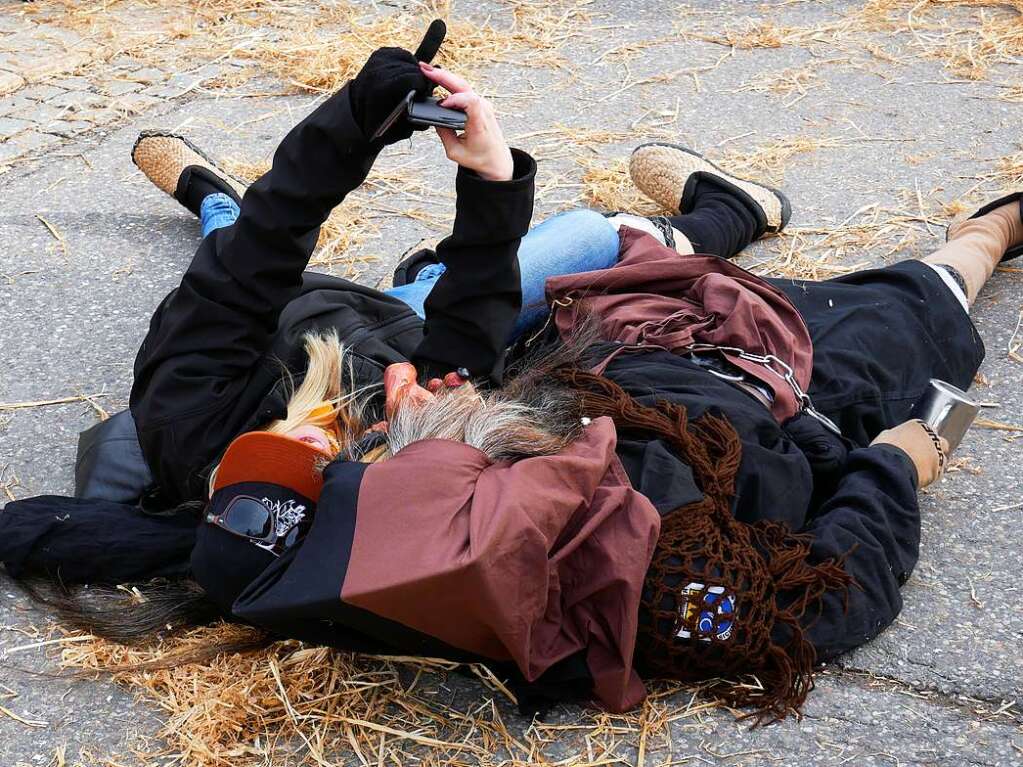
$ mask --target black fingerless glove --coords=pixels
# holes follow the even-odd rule
[[[407,50],[395,47],[376,49],[350,85],[349,90],[353,116],[366,138],[370,139],[410,91],[416,91],[418,98],[426,97],[432,92],[434,84],[423,75],[414,56]],[[390,144],[409,138],[415,128],[406,120],[400,119],[378,140],[385,144]]]
[[[348,88],[354,118],[367,140],[371,139],[409,92],[414,90],[420,99],[431,95],[435,85],[423,75],[418,65],[419,61],[429,63],[437,53],[446,33],[444,21],[435,20],[430,26],[415,54],[399,47],[386,47],[374,51]],[[378,140],[385,145],[409,138],[415,130],[423,130],[422,126],[415,129],[406,119],[400,119]]]

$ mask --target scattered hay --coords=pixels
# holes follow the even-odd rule
[[[978,417],[974,422],[974,426],[978,428],[1000,431],[1019,432],[1023,432],[1023,426],[1003,422],[982,417]]]
[[[656,38],[636,41],[615,46],[603,52],[593,60],[591,64],[597,64],[605,61],[619,63],[624,63],[636,57],[643,52],[653,47],[670,44],[680,44],[680,35],[669,35]]]
[[[24,726],[35,729],[48,727],[49,723],[43,720],[33,718],[31,719],[20,716],[4,706],[0,705],[0,716],[7,717]]]
[[[936,229],[944,226],[949,218],[945,211],[956,204],[941,203],[936,189],[923,194],[918,190],[906,189],[897,194],[895,204],[886,206],[876,203],[864,206],[835,226],[789,226],[784,232],[765,242],[759,254],[744,257],[748,262],[746,267],[763,276],[780,277],[809,280],[823,280],[868,267],[879,256],[885,262],[922,255],[921,244],[933,245]]]
[[[801,31],[797,28],[781,27],[768,20],[754,20],[746,19],[737,27],[724,30],[718,35],[691,34],[697,39],[715,43],[743,50],[763,48],[778,48],[795,42],[793,35],[799,35]]]
[[[369,239],[379,236],[379,230],[373,220],[373,213],[366,200],[366,192],[364,188],[349,195],[340,206],[334,209],[322,228],[309,266],[327,268],[332,272],[349,279],[354,279],[360,275],[363,268],[379,260],[377,256],[360,254],[357,249]],[[269,163],[249,161],[229,158],[222,161],[225,170],[241,180],[251,183],[269,170]]]
[[[30,409],[82,402],[90,403],[95,407],[94,400],[106,396],[103,392],[90,395],[78,395],[69,397],[32,401],[27,401],[7,403],[0,403],[0,411],[8,411],[26,409]]]
[[[718,705],[712,700],[696,700],[696,689],[679,704],[669,705],[669,699],[684,689],[675,684],[655,688],[641,712],[615,716],[589,709],[571,724],[525,723],[512,711],[513,696],[485,668],[426,658],[373,658],[306,646],[294,641],[278,642],[250,652],[221,655],[202,664],[173,665],[172,661],[223,643],[258,643],[262,636],[252,628],[223,623],[190,631],[175,641],[148,648],[131,648],[93,639],[65,644],[61,656],[64,667],[88,672],[115,668],[114,679],[155,702],[168,718],[159,736],[167,742],[166,750],[137,754],[143,764],[185,764],[197,767],[253,767],[269,764],[334,765],[337,753],[353,755],[360,763],[396,765],[504,764],[519,765],[546,763],[571,739],[578,757],[558,765],[611,764],[627,757],[628,750],[640,744],[648,751],[668,744],[668,723],[691,717],[699,725],[704,713]],[[454,703],[444,678],[456,669],[475,676],[482,688],[469,704]]]
[[[925,57],[941,61],[954,76],[970,80],[985,80],[993,65],[1015,61],[1023,52],[1023,4],[1016,2],[976,0],[934,0],[926,5],[931,9],[945,9],[953,7],[968,11],[964,20],[944,15],[923,27],[915,21],[916,8],[924,4],[903,2],[896,4],[908,9],[905,18],[909,33],[913,36],[913,44]]]
[[[322,227],[315,251],[309,262],[310,267],[326,267],[333,273],[349,279],[354,279],[360,276],[363,268],[379,261],[379,255],[358,255],[353,249],[369,238],[377,236],[377,227],[372,221],[372,216],[364,204],[350,196],[342,205],[335,209]]]
[[[47,230],[54,239],[61,252],[62,256],[67,259],[69,252],[66,238],[63,233],[58,230],[54,225],[40,214],[36,214],[35,217]]]
[[[706,73],[714,71],[733,56],[733,50],[721,56],[712,63],[684,68],[640,78],[634,78],[626,64],[626,74],[621,85],[598,99],[600,103],[614,99],[623,93],[634,90],[641,86],[678,81],[685,77],[692,78],[695,90],[700,93],[702,89],[700,75]]]
[[[87,53],[87,59],[78,66],[74,73],[92,77],[97,82],[111,74],[111,70],[101,66],[116,59],[118,64],[133,60],[139,66],[161,67],[170,64],[169,71],[179,71],[178,63],[184,59],[198,63],[212,59],[236,42],[235,15],[252,9],[253,3],[234,0],[213,4],[199,0],[190,0],[184,4],[167,0],[144,0],[138,3],[129,3],[124,0],[79,3],[74,0],[53,0],[49,3],[26,7],[21,13],[34,24],[33,35],[46,39],[49,29],[74,33],[81,39],[75,50]],[[133,17],[129,23],[125,15],[130,12]]]
[[[583,158],[576,160],[584,169],[582,180],[583,186],[581,195],[582,203],[603,212],[623,211],[643,215],[654,215],[672,212],[663,210],[655,203],[645,197],[634,185],[629,175],[628,161],[623,159],[610,164],[605,159],[598,162]]]
[[[414,49],[433,17],[447,18],[450,31],[437,62],[475,79],[486,66],[501,63],[552,68],[569,66],[559,52],[567,41],[594,32],[585,8],[592,0],[499,0],[500,10],[486,18],[474,18],[470,7],[454,10],[451,0],[414,3],[411,9],[382,12],[379,6],[335,0],[218,0],[107,0],[97,1],[55,0],[19,9],[25,32],[39,39],[52,38],[72,58],[73,67],[41,69],[30,83],[40,83],[72,74],[89,79],[101,92],[109,82],[138,80],[157,87],[173,76],[196,76],[191,89],[236,91],[254,78],[269,75],[277,80],[274,89],[320,93],[333,92],[356,73],[366,58],[376,47],[396,45]],[[129,116],[150,103],[109,96],[103,123]],[[80,116],[82,121],[95,122],[91,113]]]
[[[1007,345],[1007,357],[1015,362],[1023,363],[1023,354],[1020,353],[1023,348],[1023,336],[1021,336],[1021,329],[1023,329],[1023,307],[1021,307],[1018,316],[1017,322],[1011,335]]]
[[[847,265],[833,262],[837,248],[827,249],[827,240],[848,235],[840,230],[823,233],[819,230],[804,230],[790,226],[786,231],[765,242],[761,256],[745,255],[740,262],[749,270],[762,276],[807,280],[829,279],[853,271],[857,265]]]
[[[789,68],[773,73],[759,73],[736,89],[736,92],[768,93],[784,97],[796,95],[805,96],[811,87],[821,86],[820,69],[830,61],[812,61],[802,66]]]
[[[1023,150],[999,159],[995,163],[995,171],[986,177],[996,182],[1005,190],[1016,190],[1023,186]]]
[[[478,747],[444,739],[443,730],[448,723],[457,728],[462,718],[432,713],[417,700],[411,683],[407,689],[393,663],[377,661],[358,667],[355,657],[322,648],[307,648],[296,642],[281,642],[253,652],[222,655],[203,664],[173,665],[173,658],[217,644],[259,642],[260,633],[244,626],[222,624],[193,630],[176,641],[144,650],[97,641],[65,648],[62,659],[65,666],[80,669],[98,669],[142,666],[144,670],[120,670],[114,679],[142,691],[166,713],[168,720],[161,732],[175,758],[188,765],[247,765],[277,763],[284,757],[298,757],[304,763],[324,763],[324,752],[351,749],[375,759],[401,759],[410,743],[431,747],[438,757],[477,752]],[[454,665],[425,659],[411,662],[421,671],[432,668],[451,669]]]
[[[380,15],[347,3],[320,3],[316,11],[316,28],[309,29],[307,10],[285,27],[280,38],[256,40],[236,52],[237,57],[256,63],[262,70],[306,91],[325,93],[334,92],[354,76],[372,51],[383,46],[400,46],[413,51],[431,20],[438,17],[446,20],[449,31],[436,62],[470,78],[478,76],[482,66],[509,62],[529,66],[565,66],[558,53],[562,45],[588,28],[588,17],[584,9],[589,0],[547,3],[536,0],[506,0],[507,19],[476,21],[467,20],[455,13],[450,0],[438,0],[415,12],[401,11]]]
[[[21,486],[21,482],[17,475],[12,471],[8,465],[0,466],[0,489],[9,502],[17,500],[13,491]],[[6,426],[6,422],[0,422],[0,427]]]
[[[630,150],[639,142],[640,138],[644,141],[677,139],[677,132],[674,128],[666,129],[643,124],[627,130],[613,130],[564,125],[559,123],[552,127],[520,134],[509,139],[512,145],[527,147],[531,155],[538,160],[549,160],[566,157],[599,157],[607,146],[616,144],[623,145]]]
[[[979,207],[979,204],[971,204],[969,196],[963,198],[954,200],[950,202],[942,204],[941,211],[943,217],[947,223],[952,222],[967,213],[971,213]]]
[[[1023,85],[1015,84],[996,84],[1002,89],[996,99],[1010,103],[1023,103]]]
[[[751,149],[732,149],[724,152],[716,151],[709,153],[713,161],[729,172],[744,178],[749,178],[777,185],[783,181],[786,167],[791,160],[800,155],[813,153],[823,148],[834,148],[849,145],[850,141],[839,138],[805,134],[773,139]]]
[[[854,7],[842,17],[810,26],[781,26],[768,19],[746,19],[739,24],[709,31],[706,23],[686,33],[693,38],[741,50],[768,49],[793,46],[864,52],[889,64],[905,63],[914,55],[939,61],[956,77],[971,80],[984,80],[994,65],[1015,62],[1023,52],[1023,3],[1018,0],[869,0]],[[894,55],[878,41],[888,45],[901,45],[903,49]]]

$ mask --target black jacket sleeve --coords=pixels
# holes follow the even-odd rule
[[[903,606],[899,588],[907,579],[918,559],[920,538],[920,517],[916,487],[916,470],[909,456],[899,448],[887,445],[877,445],[851,451],[844,474],[835,493],[803,530],[813,535],[810,560],[814,563],[845,555],[845,568],[858,584],[849,590],[847,600],[840,594],[830,593],[825,596],[819,610],[812,610],[806,615],[804,625],[808,638],[817,650],[818,659],[823,661],[854,648],[873,638],[894,621]]]
[[[347,88],[339,91],[293,129],[276,150],[271,170],[252,185],[243,197],[238,221],[204,239],[178,289],[169,295],[155,314],[135,362],[135,380],[129,401],[144,453],[157,482],[174,496],[198,497],[195,473],[209,464],[253,415],[236,401],[255,376],[279,377],[280,371],[263,362],[282,309],[299,293],[303,273],[317,240],[320,226],[349,192],[364,182],[378,149],[367,141],[353,119]]]
[[[460,167],[456,178],[457,206],[452,234],[438,245],[437,256],[447,269],[437,282],[425,303],[425,337],[413,356],[417,368],[429,376],[440,376],[463,367],[475,376],[488,376],[499,383],[503,372],[504,351],[521,308],[521,283],[517,256],[520,240],[528,231],[533,209],[536,163],[529,155],[513,149],[514,168],[512,180],[502,182],[485,180],[472,171]]]

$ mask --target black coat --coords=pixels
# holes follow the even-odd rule
[[[889,445],[868,446],[877,434],[910,418],[912,408],[935,377],[968,389],[984,357],[984,346],[968,316],[934,271],[920,262],[911,261],[822,282],[769,280],[790,298],[806,322],[814,345],[814,366],[809,393],[818,409],[841,426],[843,437],[836,436],[810,415],[800,414],[779,425],[763,405],[738,388],[683,357],[662,351],[618,356],[604,372],[646,406],[663,399],[684,405],[691,419],[711,411],[725,416],[742,439],[742,458],[736,482],[735,515],[743,521],[775,520],[813,536],[811,558],[816,562],[845,555],[846,569],[859,583],[846,601],[834,593],[825,597],[820,615],[807,616],[808,637],[823,660],[851,649],[876,636],[895,619],[902,607],[900,590],[919,558],[920,526],[915,467],[903,450]],[[658,442],[622,441],[618,452],[634,485],[665,512],[694,497],[690,471]]]
[[[533,161],[517,152],[515,180],[496,184],[460,170],[455,231],[437,251],[449,268],[428,299],[425,326],[403,304],[378,292],[335,278],[303,273],[320,225],[334,205],[363,180],[375,155],[353,123],[344,90],[295,128],[282,143],[271,171],[245,194],[239,222],[205,240],[179,289],[159,307],[138,357],[131,406],[146,459],[167,499],[204,497],[206,471],[235,436],[285,414],[278,357],[301,374],[300,336],[306,329],[335,327],[355,347],[359,379],[377,382],[386,363],[411,359],[432,374],[467,366],[475,374],[500,379],[504,342],[520,306],[516,245],[528,226],[532,203]],[[966,387],[984,354],[970,322],[935,275],[919,264],[907,264],[823,283],[779,283],[801,311],[816,345],[812,392],[827,415],[840,422],[848,438],[838,439],[804,415],[780,426],[762,404],[684,358],[658,351],[618,357],[605,373],[646,405],[663,398],[685,405],[693,418],[712,409],[727,417],[744,443],[734,511],[742,520],[777,519],[813,536],[813,559],[849,554],[847,565],[859,583],[846,612],[838,598],[829,598],[809,635],[823,658],[854,647],[889,625],[901,607],[899,588],[917,561],[920,522],[913,464],[898,447],[866,445],[878,430],[903,420],[932,375]],[[691,499],[696,491],[689,468],[658,441],[622,438],[618,451],[632,483],[663,512]],[[283,605],[270,623],[294,627],[299,636],[308,617]],[[347,645],[345,626],[339,626],[331,644]]]
[[[336,277],[304,271],[326,217],[367,175],[380,147],[367,142],[352,117],[347,89],[341,90],[287,134],[275,154],[272,168],[246,191],[237,223],[205,237],[181,283],[157,308],[135,362],[130,408],[145,456],[165,505],[205,497],[207,473],[233,438],[286,415],[281,362],[299,379],[306,368],[301,338],[308,330],[335,329],[353,353],[355,386],[380,382],[386,364],[411,360],[423,371],[441,376],[462,366],[477,376],[501,379],[504,346],[521,306],[517,249],[532,216],[535,162],[517,150],[512,181],[490,182],[463,168],[456,178],[457,208],[452,234],[438,245],[437,256],[449,269],[437,282],[426,303],[427,321],[421,321],[406,304],[380,292]]]

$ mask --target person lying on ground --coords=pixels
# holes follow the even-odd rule
[[[133,157],[152,179],[202,218],[206,234],[180,285],[158,306],[136,360],[129,412],[144,463],[128,480],[112,477],[131,459],[93,461],[76,500],[49,496],[9,503],[0,515],[0,558],[12,574],[95,584],[161,579],[142,588],[150,600],[129,610],[100,589],[51,595],[70,618],[99,634],[131,640],[220,616],[266,628],[269,634],[366,652],[427,655],[488,664],[512,685],[525,709],[579,697],[620,712],[644,700],[644,677],[719,682],[712,693],[769,721],[798,710],[811,688],[814,665],[863,644],[889,626],[902,607],[900,590],[917,562],[921,520],[916,492],[941,476],[948,445],[909,413],[934,377],[967,389],[984,356],[968,309],[1000,260],[1023,253],[1020,193],[995,201],[949,229],[949,242],[930,257],[823,281],[761,279],[728,261],[754,240],[785,227],[791,211],[782,192],[728,174],[685,147],[649,143],[634,150],[629,167],[639,189],[677,214],[653,219],[580,210],[530,230],[535,164],[525,152],[508,149],[491,108],[457,75],[431,67],[398,48],[375,52],[357,77],[294,128],[279,145],[271,170],[246,190],[173,135],[143,134]],[[324,219],[364,180],[381,146],[409,136],[398,128],[377,143],[367,139],[411,87],[426,93],[436,83],[452,92],[446,103],[468,112],[464,135],[440,131],[448,157],[458,163],[456,216],[450,237],[403,265],[396,289],[382,292],[305,269]]]

